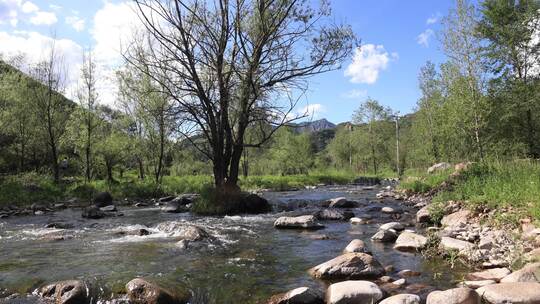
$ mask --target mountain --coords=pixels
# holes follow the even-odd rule
[[[292,128],[298,133],[312,133],[321,131],[326,130],[333,129],[337,126],[336,125],[323,118],[318,120],[312,121],[303,122],[294,124],[292,124]]]

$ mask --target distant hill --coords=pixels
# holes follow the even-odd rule
[[[337,126],[335,124],[323,118],[318,120],[304,122],[293,124],[290,126],[298,133],[312,133],[321,131],[326,130],[333,129]]]

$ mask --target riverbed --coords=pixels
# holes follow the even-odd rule
[[[123,216],[94,220],[82,219],[80,209],[68,209],[37,216],[12,217],[0,220],[0,297],[13,293],[28,294],[44,283],[68,279],[82,279],[91,286],[94,304],[121,296],[128,281],[139,276],[152,280],[171,290],[187,287],[194,292],[193,303],[260,303],[275,294],[303,286],[325,289],[329,282],[316,280],[307,273],[308,269],[339,255],[352,239],[362,239],[376,259],[384,266],[394,266],[388,275],[395,277],[398,271],[409,269],[420,272],[419,276],[407,278],[407,284],[391,292],[415,293],[424,296],[432,290],[452,288],[461,278],[466,269],[452,268],[442,260],[424,260],[420,254],[399,252],[393,249],[393,244],[376,243],[369,240],[381,224],[393,221],[412,224],[415,210],[399,201],[391,199],[375,199],[381,187],[367,187],[359,185],[326,186],[315,189],[285,192],[263,192],[263,196],[279,209],[301,202],[307,206],[295,210],[275,212],[262,215],[207,217],[195,216],[189,213],[172,214],[163,212],[157,207],[118,206]],[[317,231],[285,230],[274,229],[273,223],[279,216],[311,214],[319,210],[321,201],[342,196],[361,203],[361,207],[351,209],[358,218],[371,218],[370,224],[354,225],[346,221],[324,221],[325,228]],[[193,242],[180,247],[176,235],[157,229],[158,225],[166,221],[199,226],[210,234],[209,240]],[[148,229],[149,235],[125,235],[120,232]],[[398,216],[380,212],[382,207],[391,207],[400,211]],[[43,228],[49,223],[63,223],[67,229]],[[35,298],[25,298],[25,303],[37,303]],[[411,224],[406,229],[422,231]]]

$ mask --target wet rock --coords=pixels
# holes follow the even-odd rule
[[[99,208],[107,206],[112,204],[113,199],[110,193],[108,192],[100,192],[94,197],[93,202],[94,205]]]
[[[161,207],[161,209],[163,212],[172,213],[177,213],[188,212],[189,210],[186,206],[186,205],[181,202],[176,200],[171,200],[173,201],[167,201],[163,207]]]
[[[401,277],[411,277],[420,276],[421,274],[420,272],[414,271],[407,269],[401,271],[399,271],[398,274]]]
[[[393,214],[400,213],[403,211],[397,208],[394,208],[386,206],[381,208],[381,212],[387,214]]]
[[[393,280],[392,277],[388,276],[383,276],[379,278],[378,281],[379,282],[388,283],[392,281]]]
[[[274,228],[285,229],[321,229],[325,227],[322,224],[318,223],[316,219],[313,215],[303,215],[305,216],[289,217],[281,217],[277,219],[274,223]]]
[[[324,304],[323,296],[322,292],[318,290],[307,287],[300,287],[283,294],[276,295],[270,298],[267,304]]]
[[[392,242],[396,240],[398,236],[395,230],[391,229],[387,230],[380,230],[371,237],[372,240],[378,242]]]
[[[481,280],[479,281],[465,281],[460,284],[462,287],[466,287],[470,288],[475,289],[485,286],[489,285],[494,284],[497,282],[493,280]]]
[[[49,223],[44,226],[46,228],[64,229],[69,229],[73,228],[73,225],[60,222],[51,222],[53,223]]]
[[[352,224],[366,224],[367,222],[363,219],[356,217],[354,217],[349,220],[349,222]]]
[[[480,304],[480,298],[478,294],[472,289],[468,288],[456,288],[443,291],[434,291],[429,294],[426,301],[426,304]]]
[[[426,246],[427,242],[427,238],[421,235],[415,233],[404,231],[398,237],[394,246],[394,249],[401,251],[418,251],[422,249]]]
[[[406,280],[403,278],[401,279],[399,279],[392,282],[392,284],[397,285],[395,286],[400,286],[400,287],[406,284]]]
[[[508,303],[519,304],[533,304],[540,303],[540,283],[532,282],[513,282],[509,283],[504,283],[494,284],[482,287],[476,290],[484,303],[495,304],[504,304]]]
[[[416,219],[417,223],[426,223],[431,222],[431,216],[429,208],[429,206],[425,206],[418,211],[416,215]]]
[[[350,211],[343,211],[332,209],[324,209],[319,211],[318,211],[313,215],[319,220],[349,220],[349,219],[354,217],[354,213]]]
[[[194,241],[198,241],[209,238],[211,236],[203,228],[193,225],[180,222],[170,221],[172,222],[164,222],[157,225],[156,229],[170,234],[170,236],[175,237],[182,240]]]
[[[370,255],[363,253],[347,253],[326,262],[316,266],[309,270],[310,274],[316,278],[328,280],[339,279],[360,279],[377,278],[385,274],[384,269],[379,262]]]
[[[327,205],[331,208],[352,208],[357,207],[358,204],[356,202],[347,200],[345,197],[340,197],[336,198],[329,200],[329,205]]]
[[[401,231],[405,229],[404,225],[398,222],[390,222],[384,224],[379,227],[380,230],[389,230],[391,229],[397,231]]]
[[[46,212],[39,210],[37,211],[36,212],[35,210],[34,215],[42,215]]]
[[[472,251],[474,247],[474,244],[465,241],[452,238],[448,237],[442,237],[440,243],[440,245],[442,249],[447,251],[452,250],[457,250],[462,255],[466,255]]]
[[[138,228],[136,229],[123,230],[118,232],[117,233],[117,234],[122,235],[128,235],[139,236],[143,236],[150,235],[151,233],[150,231],[144,228]]]
[[[89,299],[88,289],[85,283],[79,280],[68,280],[66,281],[61,281],[49,284],[42,287],[37,290],[37,294],[41,297],[47,300],[52,301],[56,304],[85,304],[90,303],[90,297]]]
[[[99,208],[100,211],[107,212],[113,212],[117,211],[117,209],[115,205],[110,205],[103,207]]]
[[[420,297],[416,295],[410,294],[398,294],[385,299],[378,304],[420,304]]]
[[[532,263],[534,264],[529,264],[518,270],[508,275],[499,281],[504,283],[511,282],[539,282],[540,276],[540,263]]]
[[[492,268],[494,269],[489,269],[484,271],[471,273],[466,276],[467,280],[475,281],[488,280],[493,280],[497,282],[498,282],[503,278],[510,274],[512,272],[507,268]]]
[[[356,239],[354,239],[348,244],[344,250],[345,253],[353,253],[357,252],[364,253],[368,253],[368,251],[366,247],[365,248],[365,244],[362,240]]]
[[[453,166],[449,163],[445,162],[441,162],[441,163],[434,164],[434,165],[428,168],[427,172],[431,174],[432,173],[440,171],[443,171],[451,168]]]
[[[95,206],[89,206],[91,207],[84,208],[81,215],[83,218],[94,219],[100,219],[104,217],[105,217],[105,213]]]
[[[466,225],[469,221],[469,217],[471,216],[471,212],[468,210],[461,210],[445,216],[442,218],[441,223],[444,226],[454,227],[462,225]]]
[[[375,303],[383,298],[383,293],[376,284],[368,281],[345,281],[330,285],[327,290],[326,297],[326,304],[370,304]]]
[[[308,237],[313,240],[328,240],[331,238],[328,235],[324,234],[309,234]]]
[[[131,304],[183,304],[188,303],[191,295],[188,291],[184,291],[180,294],[176,294],[164,289],[153,283],[147,281],[141,278],[136,278],[127,283],[126,286],[127,295]]]
[[[174,196],[165,196],[167,197],[162,197],[158,199],[158,202],[167,202],[171,201],[177,197]]]

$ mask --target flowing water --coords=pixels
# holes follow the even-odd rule
[[[289,192],[268,192],[263,195],[278,207],[297,201],[308,201],[308,209],[251,216],[200,217],[189,214],[175,214],[163,213],[157,208],[119,207],[124,216],[97,220],[82,219],[80,210],[70,209],[38,216],[8,218],[0,221],[0,293],[29,293],[46,282],[69,279],[82,279],[89,283],[96,297],[93,301],[102,303],[123,293],[125,284],[131,279],[140,276],[153,280],[170,289],[186,287],[195,292],[194,303],[259,303],[274,294],[302,286],[325,288],[329,283],[313,279],[306,269],[338,256],[351,240],[357,238],[364,240],[376,259],[384,266],[393,265],[395,270],[388,275],[394,276],[399,270],[408,269],[422,272],[420,276],[406,279],[409,288],[395,291],[424,294],[433,288],[447,288],[455,285],[463,270],[450,268],[448,264],[441,261],[426,261],[419,255],[398,252],[392,248],[393,244],[374,243],[369,240],[380,224],[395,220],[389,215],[381,214],[380,207],[387,206],[404,209],[401,221],[410,222],[415,212],[394,200],[377,201],[375,195],[379,189],[359,186],[341,186]],[[276,230],[273,226],[274,219],[283,215],[311,214],[321,201],[340,196],[365,203],[363,207],[351,210],[359,217],[373,217],[373,222],[366,225],[352,225],[347,222],[324,222],[326,228],[318,231]],[[179,245],[177,235],[156,228],[158,224],[172,221],[179,225],[196,224],[210,233],[211,240],[190,243],[186,249]],[[122,235],[118,232],[140,229],[147,228],[152,233],[146,236]],[[69,229],[43,228],[51,222],[69,224]],[[65,235],[65,240],[51,240],[51,235]],[[330,239],[318,240],[319,234],[326,234]]]

